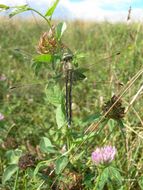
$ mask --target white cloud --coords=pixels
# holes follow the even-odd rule
[[[60,0],[60,2],[57,9],[57,14],[59,10],[59,13],[63,15],[60,17],[64,17],[66,20],[66,17],[70,18],[74,18],[86,20],[94,20],[101,21],[105,20],[112,21],[126,21],[129,6],[134,2],[136,2],[136,0],[85,0],[74,2],[76,1],[64,0]],[[55,1],[53,0],[40,0],[36,1],[36,0],[0,0],[0,4],[17,5],[25,4],[29,1],[30,5],[37,7],[35,8],[41,8],[43,9],[47,7],[52,3]],[[132,14],[132,20],[138,20],[143,18],[143,9],[133,9]],[[111,9],[107,9],[111,7],[113,8]],[[107,6],[108,8],[105,7]]]
[[[131,4],[137,0],[83,0],[75,3],[68,0],[61,0],[60,4],[61,8],[64,7],[65,7],[72,13],[72,17],[80,19],[89,20],[100,20],[116,21],[126,21],[128,13],[128,9]],[[142,18],[143,16],[143,9],[133,9],[132,12],[132,20],[137,20]],[[110,6],[114,7],[114,10],[113,10],[102,8],[103,6],[106,7],[106,6],[110,7]],[[127,7],[126,9],[124,8]]]

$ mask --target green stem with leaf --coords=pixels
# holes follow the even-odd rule
[[[51,30],[52,30],[52,26],[50,20],[48,19],[42,14],[38,11],[32,8],[28,9],[32,11],[33,11],[43,18],[48,24]]]

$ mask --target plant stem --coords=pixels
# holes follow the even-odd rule
[[[49,19],[46,18],[43,14],[36,10],[30,7],[29,7],[27,11],[33,11],[43,18],[48,24],[51,30],[52,30],[52,26]],[[16,6],[12,6],[9,8],[16,8]]]
[[[16,190],[17,183],[19,171],[19,170],[18,168],[16,175],[15,181],[14,185],[13,190]]]
[[[52,26],[49,20],[50,19],[48,19],[42,14],[38,11],[32,8],[28,9],[31,10],[35,12],[45,20],[48,24],[51,30],[52,30]]]
[[[25,170],[24,179],[24,189],[27,190],[27,174]]]
[[[70,142],[68,136],[67,137],[67,152],[70,148]]]

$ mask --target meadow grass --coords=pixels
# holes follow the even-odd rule
[[[45,83],[49,80],[50,74],[45,65],[37,75],[32,67],[31,59],[34,54],[36,55],[36,49],[41,33],[47,30],[46,26],[39,21],[38,27],[34,22],[27,21],[15,20],[10,21],[6,20],[0,20],[0,75],[4,74],[7,78],[6,81],[0,81],[0,112],[4,114],[5,118],[4,123],[0,123],[0,140],[1,144],[0,157],[0,177],[2,177],[5,168],[11,162],[15,163],[16,158],[11,161],[11,150],[18,150],[24,152],[30,152],[36,155],[39,148],[39,143],[42,136],[48,137],[55,136],[50,140],[59,146],[65,142],[65,138],[60,138],[65,132],[57,129],[54,111],[54,107],[49,104],[45,95]],[[85,23],[78,21],[72,23],[68,23],[68,28],[64,36],[63,41],[73,52],[80,52],[86,54],[79,62],[80,65],[89,68],[86,74],[87,79],[73,86],[73,130],[80,135],[93,123],[91,118],[102,112],[103,105],[114,95],[120,95],[122,90],[135,74],[143,69],[142,65],[143,57],[143,29],[141,23],[135,23],[128,25],[125,23],[112,24],[107,22],[101,23]],[[91,153],[96,146],[100,146],[104,144],[113,144],[117,149],[116,164],[121,172],[123,179],[122,189],[128,190],[143,189],[143,179],[142,175],[143,165],[143,129],[143,107],[142,92],[139,91],[142,85],[143,75],[140,75],[138,78],[122,97],[122,103],[127,111],[124,118],[124,123],[126,134],[126,140],[123,136],[117,123],[112,119],[107,123],[103,130],[90,141],[86,141],[79,149],[78,154],[82,153],[78,161],[86,165],[87,158],[90,160]],[[10,189],[25,190],[48,189],[46,182],[38,176],[36,179],[31,179],[26,176],[31,174],[22,172],[19,173],[15,186],[15,176],[3,186],[0,187],[2,190]],[[79,171],[86,173],[83,166],[75,164]],[[25,85],[24,87],[10,90],[9,86],[18,86]],[[58,138],[61,141],[59,145]],[[94,129],[95,134],[97,129]],[[88,189],[86,185],[85,189]]]

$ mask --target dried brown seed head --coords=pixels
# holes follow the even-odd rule
[[[111,111],[105,116],[110,119],[110,118],[113,119],[118,120],[123,118],[125,114],[125,109],[122,105],[122,101],[120,100],[117,101],[117,100],[119,97],[114,95],[108,102],[106,102],[102,109],[103,109],[104,114],[105,113],[109,111],[108,110],[113,106],[113,108],[112,107]],[[116,102],[116,104],[114,106],[112,105]]]
[[[37,48],[37,52],[41,54],[52,54],[56,53],[59,48],[62,48],[63,50],[64,46],[62,43],[63,42],[58,41],[56,38],[56,34],[55,27],[53,27],[53,28],[48,31],[49,32],[44,32],[40,38],[39,43]]]
[[[19,168],[23,170],[25,170],[29,167],[33,167],[34,166],[36,161],[35,156],[28,153],[20,157],[18,164]]]

